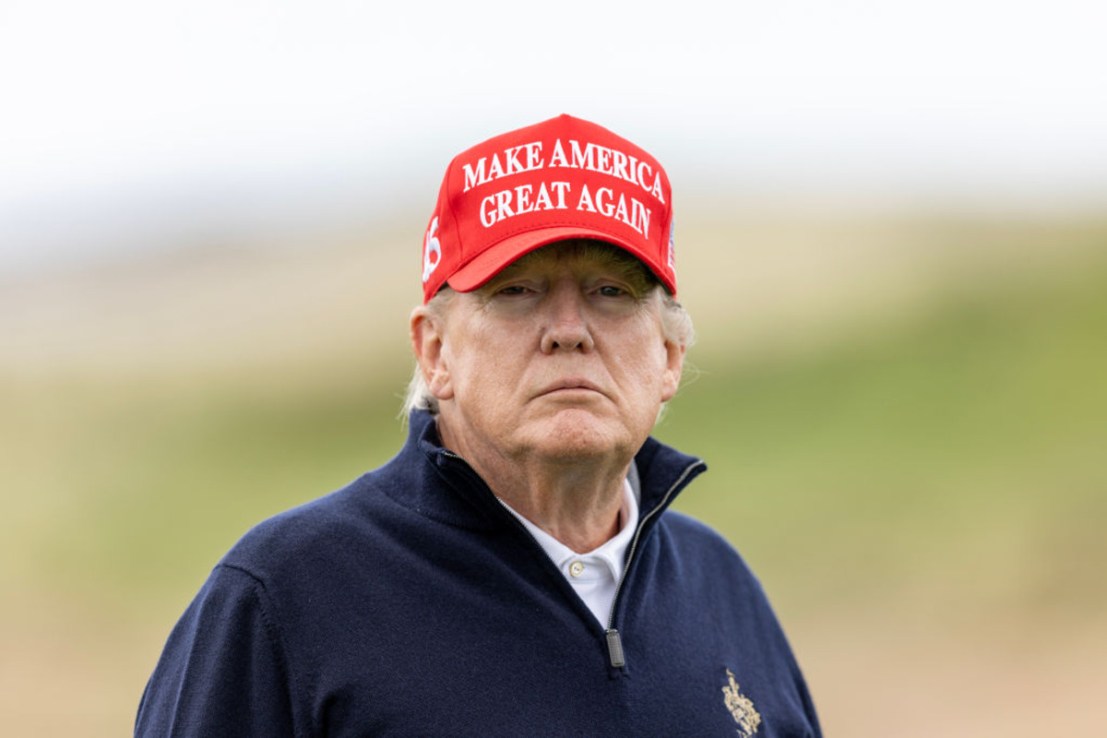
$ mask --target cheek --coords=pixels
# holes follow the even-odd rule
[[[518,385],[518,377],[510,356],[487,344],[482,350],[471,352],[456,358],[452,374],[453,382],[458,400],[472,407],[476,411],[484,413],[503,402],[510,395],[512,388]]]
[[[651,321],[644,321],[644,325],[639,325],[638,330],[625,332],[626,339],[622,348],[625,357],[633,357],[633,363],[642,372],[651,376],[655,376],[668,365],[668,352],[660,330],[660,326]]]
[[[668,364],[666,351],[664,345],[652,343],[651,339],[642,338],[631,344],[627,344],[620,355],[621,359],[615,362],[615,371],[621,373],[632,391],[638,394],[651,396],[657,392],[663,382]]]

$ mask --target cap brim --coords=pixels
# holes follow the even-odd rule
[[[668,278],[640,250],[629,243],[602,231],[576,226],[542,228],[511,236],[488,248],[449,277],[447,284],[456,291],[467,292],[478,289],[490,280],[504,268],[524,255],[541,247],[560,241],[572,239],[588,239],[601,241],[623,249],[643,262],[658,278],[670,293],[674,291],[673,285],[668,284]]]

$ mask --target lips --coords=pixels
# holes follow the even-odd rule
[[[604,394],[601,388],[594,383],[584,378],[574,377],[562,379],[552,383],[543,388],[538,394],[538,396],[546,395],[564,391],[583,390]]]

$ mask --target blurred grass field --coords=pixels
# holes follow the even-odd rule
[[[810,680],[829,736],[956,736],[1091,735],[1101,724],[1107,650],[1107,453],[1107,221],[849,217],[750,213],[735,230],[704,214],[693,214],[681,242],[682,292],[700,331],[688,379],[655,435],[708,461],[710,469],[676,504],[721,530],[746,556],[772,596]],[[367,233],[349,233],[313,251],[252,249],[58,276],[47,283],[0,286],[0,449],[6,515],[0,543],[0,731],[9,736],[127,734],[139,696],[168,631],[219,556],[254,522],[334,488],[390,457],[404,437],[395,413],[409,369],[403,320],[419,295],[399,235],[372,244]]]

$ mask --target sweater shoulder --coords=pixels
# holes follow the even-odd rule
[[[678,549],[684,557],[702,562],[709,562],[715,570],[724,569],[732,574],[751,581],[760,588],[760,583],[736,547],[726,538],[711,526],[687,514],[673,510],[667,510],[662,519],[661,524],[670,543]]]
[[[341,542],[356,536],[364,537],[374,518],[372,507],[381,505],[383,496],[377,492],[372,472],[333,492],[265,519],[248,530],[223,557],[219,564],[243,571],[265,583],[293,568],[301,570],[312,562],[324,558],[341,546]]]
[[[736,549],[722,534],[706,523],[685,513],[670,509],[665,512],[662,518],[664,526],[683,544],[710,548],[731,557],[740,557]]]

